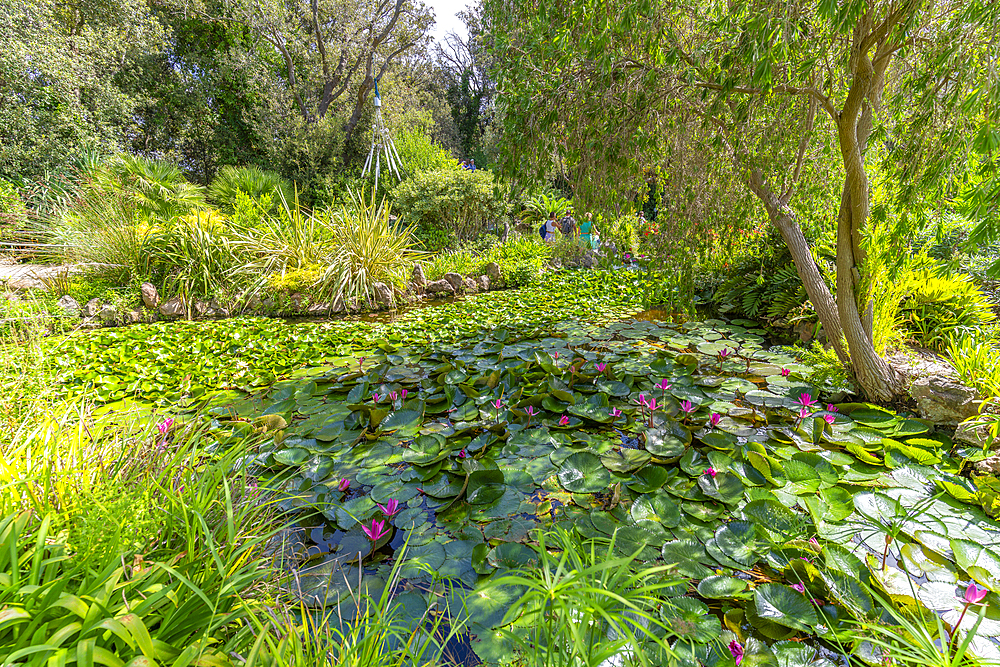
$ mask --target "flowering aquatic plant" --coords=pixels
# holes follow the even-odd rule
[[[387,505],[378,504],[379,509],[385,516],[390,518],[399,512],[399,502],[395,499],[389,499],[386,504]]]
[[[790,369],[786,368],[782,368],[781,371],[781,376],[787,378],[790,374]]]
[[[692,402],[688,400],[681,401],[680,407],[683,412],[687,414],[693,413],[697,409]]]
[[[714,479],[717,475],[717,471],[712,468],[707,468],[704,472],[704,474],[708,475]]]
[[[377,393],[373,393],[372,396],[373,402],[377,404],[380,400],[381,396]]]
[[[564,414],[560,418],[558,423],[560,426],[564,426],[568,424],[569,420],[568,416]]]
[[[157,424],[156,428],[161,435],[166,435],[166,434],[174,424],[174,418],[167,418]]]
[[[389,532],[385,522],[372,519],[371,526],[366,526],[362,523],[362,530],[372,542],[376,542],[383,537]]]
[[[743,659],[744,655],[744,647],[735,640],[730,642],[728,647],[732,655],[735,660],[735,665],[739,667]]]
[[[718,413],[712,413],[709,422],[712,427],[717,427],[721,420],[721,415]]]
[[[342,492],[347,491],[350,486],[350,482],[347,478],[342,478],[338,484],[338,489]]]
[[[836,420],[836,419],[835,415],[829,414],[825,415],[824,416],[824,420],[825,420],[827,424],[831,424],[832,425]]]

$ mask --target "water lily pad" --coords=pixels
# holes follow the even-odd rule
[[[611,477],[609,472],[603,465],[599,457],[588,452],[578,452],[571,455],[564,460],[559,468],[557,476],[561,485],[568,491],[576,493],[592,493],[606,491],[610,487]]]
[[[678,505],[667,495],[663,493],[645,494],[636,499],[631,508],[630,515],[637,524],[648,521],[658,523],[668,528],[673,528],[679,525],[681,517]]]
[[[703,597],[718,599],[727,599],[736,597],[748,588],[748,583],[744,580],[729,576],[722,575],[705,578],[697,586],[698,593]]]
[[[740,521],[727,524],[718,529],[715,534],[715,540],[718,547],[724,554],[738,563],[746,566],[750,566],[757,562],[765,546],[758,537],[753,523]]]
[[[787,586],[779,584],[768,583],[757,587],[754,592],[754,604],[757,615],[762,618],[787,627],[803,631],[809,631],[811,627],[817,625],[819,621],[815,608],[803,594]]]
[[[715,475],[703,475],[698,478],[698,485],[706,496],[720,501],[726,504],[734,504],[743,499],[744,486],[738,477],[732,473],[722,472]]]

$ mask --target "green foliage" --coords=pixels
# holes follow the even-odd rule
[[[964,332],[958,331],[949,336],[945,349],[949,362],[953,366],[962,382],[978,390],[985,396],[1000,396],[1000,351],[995,340],[990,339],[981,331],[972,331]]]
[[[522,236],[512,235],[505,243],[495,248],[487,255],[488,261],[496,262],[500,268],[501,275],[507,287],[519,287],[529,285],[539,277],[547,266],[551,256],[551,248],[538,237],[533,235]]]
[[[208,190],[208,198],[224,212],[232,214],[240,209],[241,203],[239,193],[254,200],[261,201],[261,207],[265,208],[263,198],[267,196],[271,206],[278,206],[281,199],[290,200],[295,196],[292,186],[275,172],[263,170],[255,166],[249,165],[240,167],[227,166],[220,169]]]
[[[116,193],[131,199],[138,209],[139,213],[152,221],[167,222],[174,216],[183,215],[196,208],[204,206],[204,192],[202,188],[187,181],[179,167],[175,164],[162,160],[157,160],[134,155],[121,155],[100,166],[94,174],[94,183],[86,186],[99,192]]]
[[[488,226],[497,224],[508,212],[506,198],[490,172],[483,170],[472,171],[453,168],[418,173],[405,181],[396,189],[396,209],[406,223],[415,228],[415,237],[434,243],[436,247],[424,246],[428,251],[443,248],[440,232],[448,234],[448,245],[474,237]],[[421,230],[429,230],[421,238]]]
[[[454,159],[449,151],[435,144],[433,140],[418,128],[408,130],[404,129],[395,133],[393,140],[403,166],[407,174],[416,174],[421,172],[430,171],[450,170],[458,167],[458,161]]]
[[[635,224],[635,216],[626,215],[613,218],[606,222],[600,220],[598,227],[602,246],[614,246],[620,255],[624,253],[634,254],[638,251],[639,239]]]
[[[18,188],[13,184],[6,180],[0,179],[0,226],[13,226],[23,222],[24,218],[27,216],[27,211],[21,198]]]
[[[555,193],[540,193],[535,196],[524,201],[521,217],[533,221],[543,221],[548,219],[553,212],[558,219],[563,216],[572,209],[572,202]]]
[[[433,256],[431,260],[423,265],[425,275],[428,280],[437,280],[441,278],[447,273],[452,272],[465,276],[480,275],[485,262],[482,256],[467,250],[444,251]]]
[[[156,259],[164,275],[163,286],[169,294],[183,296],[190,314],[193,298],[210,298],[224,294],[230,285],[230,276],[240,263],[225,219],[213,211],[200,210],[174,219],[164,231],[156,235],[154,243]]]
[[[925,347],[943,350],[951,336],[981,329],[997,320],[991,304],[979,288],[965,275],[936,274],[933,268],[914,270],[901,278],[902,288],[904,294],[900,307],[900,320],[904,333]]]
[[[537,535],[537,566],[510,571],[491,579],[483,594],[487,597],[511,597],[512,602],[505,614],[500,633],[530,665],[558,667],[577,665],[598,665],[627,653],[641,666],[672,664],[678,658],[670,646],[674,634],[666,599],[683,579],[670,577],[672,566],[642,566],[636,562],[637,553],[621,556],[613,533],[610,540],[582,540],[575,534],[563,529]]]

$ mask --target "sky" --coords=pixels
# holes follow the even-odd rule
[[[424,0],[426,5],[430,6],[434,11],[436,21],[432,31],[432,35],[436,41],[441,41],[448,32],[455,32],[464,38],[466,34],[464,23],[455,14],[465,9],[469,3],[469,0]]]

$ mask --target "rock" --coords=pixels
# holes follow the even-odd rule
[[[321,315],[327,312],[330,308],[331,303],[325,302],[327,303],[316,303],[310,304],[307,308],[307,313],[314,315]]]
[[[66,315],[72,317],[79,317],[81,312],[80,304],[72,297],[68,295],[64,295],[57,301],[57,307]]]
[[[970,423],[960,423],[953,436],[953,441],[967,443],[980,448],[985,449],[990,445],[992,439],[989,433],[990,430],[989,425],[983,424],[977,427]],[[998,459],[998,463],[1000,463],[1000,457],[993,457]]]
[[[949,377],[936,375],[917,378],[913,381],[910,392],[917,405],[920,416],[937,424],[957,424],[979,413],[980,401],[978,392]]]
[[[186,305],[182,295],[178,295],[160,304],[159,308],[159,312],[165,316],[180,317],[186,315]]]
[[[426,292],[431,295],[436,295],[445,296],[454,294],[455,290],[451,283],[443,279],[441,280],[428,282],[426,286]]]
[[[109,324],[113,323],[115,321],[118,312],[116,307],[112,304],[104,304],[98,312],[98,316],[104,323]]]
[[[159,296],[156,287],[152,284],[148,282],[143,282],[140,288],[142,300],[146,308],[152,310],[156,309],[160,302]]]
[[[807,322],[802,322],[795,324],[793,330],[799,338],[801,342],[806,343],[810,342],[814,338],[815,323]]]
[[[143,314],[141,310],[133,310],[127,312],[125,316],[126,323],[131,324],[136,324],[141,322],[143,318]]]
[[[484,292],[488,292],[490,289],[490,284],[491,282],[489,277],[485,275],[480,276],[478,281],[479,291]]]
[[[207,315],[211,317],[218,317],[222,318],[230,316],[229,310],[224,307],[214,298],[209,301]]]
[[[456,273],[446,273],[443,278],[446,281],[452,286],[454,292],[460,292],[464,287],[464,280],[462,276]]]
[[[485,267],[485,272],[491,285],[495,287],[498,287],[503,285],[499,264],[495,262],[490,262]]]
[[[469,277],[464,280],[464,286],[466,294],[474,294],[478,292],[478,285],[477,281],[473,278]]]
[[[195,313],[199,316],[204,316],[209,310],[210,306],[208,303],[200,301],[196,301],[194,305],[194,309]]]
[[[595,252],[590,249],[586,249],[580,261],[581,266],[586,269],[592,269],[596,266],[597,262],[597,257]]]
[[[338,294],[334,300],[330,308],[330,313],[338,313],[344,311],[345,307],[344,301],[342,295]]]
[[[84,306],[81,312],[83,317],[93,317],[97,315],[101,307],[101,303],[99,299],[95,298],[87,302]]]
[[[378,282],[374,284],[375,297],[378,305],[384,308],[392,308],[395,304],[395,299],[392,289],[384,283]]]
[[[295,309],[298,310],[302,309],[302,304],[305,299],[305,297],[302,293],[294,292],[289,297]]]
[[[411,281],[413,284],[422,288],[426,286],[427,282],[421,264],[415,264],[413,269]]]

